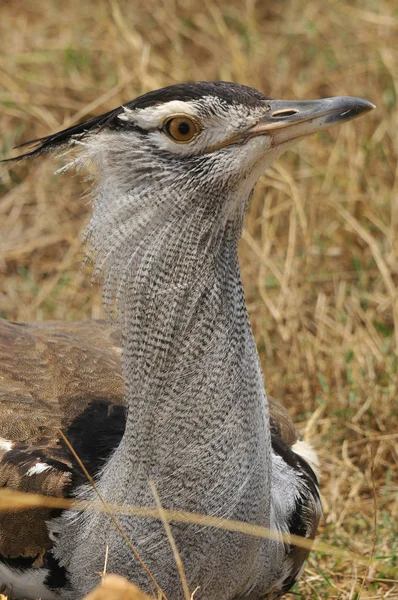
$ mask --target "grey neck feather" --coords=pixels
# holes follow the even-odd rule
[[[119,189],[115,196],[115,182],[108,180],[101,185],[86,236],[94,251],[96,272],[103,276],[105,305],[111,306],[116,299],[119,321],[123,334],[123,365],[127,388],[128,418],[126,431],[121,443],[99,478],[98,487],[109,502],[154,505],[147,478],[155,481],[163,506],[238,519],[268,526],[270,517],[270,438],[267,403],[259,361],[248,318],[238,264],[237,251],[245,206],[241,198],[234,200],[233,181],[227,196],[222,186],[196,189],[190,181],[166,171],[169,181],[151,181],[151,197],[146,194],[148,173],[144,171],[135,181],[134,192]],[[173,533],[183,553],[184,563],[193,589],[200,580],[202,587],[212,590],[211,599],[226,589],[225,578],[229,578],[232,598],[258,560],[272,560],[271,543],[267,543],[267,558],[258,552],[259,539],[216,531],[199,533],[195,528],[173,526]],[[123,523],[125,530],[172,598],[180,598],[180,585],[173,558],[161,523],[129,518]],[[102,517],[92,516],[88,525],[98,538],[98,552],[89,551],[90,561],[84,565],[84,572],[99,570],[105,545],[110,545],[110,571],[113,561],[118,572],[132,560],[127,548],[121,546],[118,532],[104,526]],[[65,555],[72,555],[66,541],[59,543],[57,553],[75,574],[74,583],[81,589],[87,587],[79,563],[86,539],[71,528],[71,536],[76,535],[80,555],[65,561]],[[148,580],[138,568],[132,579],[145,588]],[[234,556],[229,574],[225,569],[225,557],[232,552]]]
[[[122,446],[134,452],[135,459],[146,465],[150,473],[159,463],[164,471],[165,457],[159,451],[161,441],[171,437],[171,445],[184,451],[189,422],[195,415],[188,407],[197,406],[195,427],[203,428],[201,421],[208,409],[220,408],[227,415],[227,404],[233,399],[236,409],[249,386],[253,402],[263,405],[265,397],[261,372],[247,314],[237,256],[237,248],[242,226],[244,204],[240,200],[234,215],[226,213],[225,206],[232,203],[223,190],[206,189],[192,190],[191,180],[185,191],[178,184],[169,185],[164,181],[151,181],[151,196],[146,194],[147,183],[144,179],[143,189],[135,182],[134,193],[128,192],[110,200],[107,185],[103,186],[98,194],[93,217],[85,233],[96,254],[96,272],[100,271],[104,279],[104,301],[109,307],[116,298],[119,322],[123,333],[123,363],[129,412],[128,425]],[[186,411],[184,418],[176,419],[176,412]],[[173,422],[177,423],[180,433],[177,437]],[[243,411],[248,411],[250,406],[242,406]],[[173,463],[180,464],[177,455]]]

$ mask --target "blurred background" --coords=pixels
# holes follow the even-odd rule
[[[16,1],[0,3],[0,158],[12,156],[14,145],[48,134],[124,103],[151,89],[187,80],[228,80],[247,84],[276,99],[308,99],[336,95],[356,95],[374,102],[378,109],[360,119],[310,138],[285,155],[259,182],[248,212],[240,253],[244,282],[251,319],[262,360],[267,390],[290,410],[306,439],[312,439],[320,455],[325,514],[318,538],[369,559],[368,567],[354,560],[313,553],[300,583],[294,590],[297,598],[398,599],[397,536],[398,502],[397,462],[398,422],[397,384],[398,314],[398,200],[397,171],[398,5],[392,0],[333,1],[261,0],[122,0]],[[53,174],[62,162],[47,156],[21,165],[0,165],[0,316],[9,320],[78,319],[103,316],[99,289],[90,285],[90,268],[79,268],[84,255],[79,238],[90,211],[81,176]]]

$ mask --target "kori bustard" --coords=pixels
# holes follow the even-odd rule
[[[79,153],[71,164],[81,167],[89,162],[96,166],[93,213],[84,235],[94,261],[94,273],[101,278],[105,307],[117,311],[118,328],[100,322],[24,324],[0,324],[1,422],[0,484],[14,489],[95,500],[95,494],[57,432],[63,430],[94,477],[104,499],[109,503],[154,506],[149,478],[155,483],[163,506],[259,524],[276,531],[314,538],[321,511],[313,450],[301,441],[284,408],[266,396],[259,360],[248,317],[237,256],[245,209],[256,181],[281,153],[305,136],[372,110],[373,104],[357,98],[339,97],[310,101],[273,100],[246,86],[223,82],[196,82],[176,85],[150,92],[112,111],[37,141],[24,158],[73,147]],[[108,547],[108,571],[126,576],[147,591],[152,588],[147,576],[107,516],[99,512],[34,510],[0,515],[0,581],[11,586],[15,595],[76,600],[95,586]],[[308,551],[288,543],[192,525],[172,523],[172,530],[192,590],[198,586],[197,600],[273,599],[282,596],[300,576]],[[167,596],[173,600],[183,598],[179,574],[161,521],[120,516],[119,522]]]

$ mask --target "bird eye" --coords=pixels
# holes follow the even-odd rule
[[[192,140],[199,132],[199,126],[194,121],[189,118],[185,116],[178,116],[167,119],[163,127],[166,133],[169,137],[175,141],[180,142],[188,142]]]

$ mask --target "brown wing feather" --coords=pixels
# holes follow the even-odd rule
[[[120,367],[120,340],[116,329],[103,321],[84,321],[72,323],[51,322],[26,324],[16,324],[0,320],[0,436],[10,440],[36,444],[45,438],[54,442],[57,429],[64,428],[83,411],[93,398],[102,397],[115,404],[123,404],[124,387]]]
[[[46,522],[51,518],[52,510],[45,508],[39,508],[14,512],[0,512],[0,554],[9,559],[21,557],[26,558],[32,558],[36,567],[41,565],[46,551],[50,549],[52,544],[49,538]],[[0,487],[6,487],[10,489],[58,497],[64,497],[71,483],[71,473],[66,464],[60,463],[59,468],[55,466],[48,470],[34,475],[27,475],[29,465],[37,464],[34,456],[28,456],[25,463],[16,447],[1,458],[0,467]]]
[[[59,497],[67,496],[71,483],[73,470],[69,454],[58,443],[58,429],[66,430],[71,422],[96,398],[105,398],[113,404],[123,405],[124,387],[120,364],[121,355],[119,334],[115,328],[102,321],[85,321],[74,323],[49,322],[26,324],[9,323],[0,319],[0,437],[11,441],[13,447],[0,450],[0,487]],[[52,514],[49,509],[39,509],[0,514],[0,554],[6,558],[31,557],[36,565],[41,564],[44,554],[51,546],[46,524]],[[27,474],[37,464],[49,467],[42,472]]]
[[[291,447],[299,440],[299,434],[287,410],[276,400],[272,397],[268,395],[270,418],[271,435],[280,437],[284,443]]]

